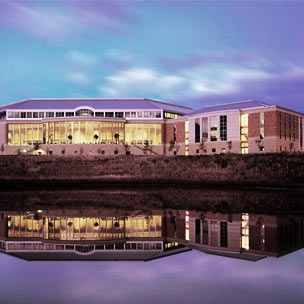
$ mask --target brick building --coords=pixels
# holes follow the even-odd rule
[[[22,153],[33,154],[76,155],[152,154],[157,155],[190,155],[220,153],[271,153],[303,151],[303,143],[304,139],[303,126],[304,114],[276,106],[263,103],[252,100],[205,107],[195,111],[189,108],[148,99],[31,99],[0,107],[0,154],[18,154]]]

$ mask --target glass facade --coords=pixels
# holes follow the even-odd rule
[[[138,237],[161,237],[162,231],[162,217],[158,215],[145,216],[143,215],[132,217],[107,217],[103,218],[99,217],[48,217],[30,214],[31,215],[20,215],[8,216],[8,238],[37,238],[49,240],[66,240],[70,241],[77,240],[108,240]]]
[[[161,145],[161,124],[126,124],[121,122],[109,121],[54,121],[56,122],[34,123],[27,124],[21,123],[14,123],[8,124],[8,145],[23,145],[46,144],[125,144],[143,144],[146,140],[152,145]]]
[[[125,124],[125,143],[128,144],[144,144],[144,142],[148,141],[150,145],[160,145],[161,143],[161,124]]]

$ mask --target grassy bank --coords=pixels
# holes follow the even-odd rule
[[[223,155],[197,156],[182,157],[184,156],[168,157],[141,156],[95,157],[69,157],[39,156],[0,156],[0,184],[2,189],[13,190],[19,187],[44,188],[60,187],[73,189],[82,188],[99,188],[104,186],[133,185],[154,186],[195,185],[211,185],[252,187],[253,186],[304,188],[304,154],[278,154],[248,155],[227,154]]]

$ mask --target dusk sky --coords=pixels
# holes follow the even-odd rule
[[[196,109],[211,104],[251,99],[282,106],[304,112],[304,1],[164,1],[136,1],[26,0],[20,1],[0,0],[0,105],[28,98],[76,97],[113,98],[146,97],[189,106]]]

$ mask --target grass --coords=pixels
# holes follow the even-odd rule
[[[174,185],[198,185],[245,186],[304,188],[304,154],[266,154],[254,155],[225,154],[221,155],[195,156],[180,156],[171,157],[161,156],[119,156],[113,157],[57,156],[0,156],[0,180],[2,189],[12,188],[37,186],[46,187],[58,186],[74,188],[100,187],[113,184],[127,185],[149,185],[154,184],[159,186]]]

